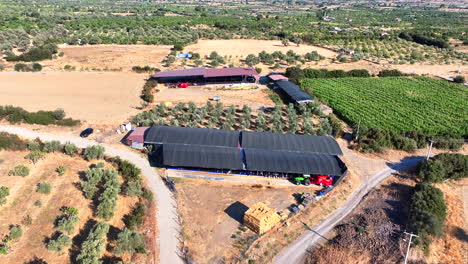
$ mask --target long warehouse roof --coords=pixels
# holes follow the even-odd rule
[[[325,154],[302,153],[294,152],[289,152],[273,151],[254,149],[244,149],[247,170],[254,171],[261,171],[306,174],[315,174],[334,175],[341,176],[343,173],[343,169],[339,160],[336,156]]]
[[[288,95],[293,101],[298,102],[314,102],[314,100],[310,95],[303,91],[300,87],[289,81],[285,80],[281,80],[276,82],[276,85]]]
[[[153,126],[147,130],[144,143],[149,144],[163,144],[170,143],[177,144],[200,145],[227,147],[233,147],[237,148],[239,144],[239,131],[199,128],[178,127],[172,126]]]
[[[288,151],[301,152],[316,153],[336,155],[343,155],[343,154],[337,142],[332,137],[326,136],[312,136],[306,135],[284,134],[265,132],[252,132],[242,131],[242,140],[241,144],[243,148],[258,149],[277,151]]]
[[[236,148],[228,147],[202,146],[173,144],[164,144],[162,147],[162,161],[164,165],[176,167],[188,167],[201,168],[222,169],[243,170],[243,165],[240,150]]]

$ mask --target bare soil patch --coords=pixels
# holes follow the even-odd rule
[[[138,112],[136,108],[141,105],[140,95],[145,76],[140,74],[124,73],[57,72],[49,73],[23,73],[5,72],[0,74],[0,105],[12,105],[22,107],[29,111],[48,110],[63,108],[69,117],[94,122],[122,122],[128,117]]]
[[[56,230],[54,223],[55,219],[62,214],[59,209],[63,206],[72,206],[79,210],[80,222],[69,236],[73,238],[87,232],[83,230],[89,220],[102,221],[93,217],[93,212],[90,201],[85,198],[81,190],[77,187],[80,181],[80,174],[87,170],[92,163],[76,157],[70,157],[63,154],[47,154],[46,158],[35,165],[29,164],[24,158],[28,151],[21,152],[1,151],[0,156],[0,186],[6,186],[10,188],[10,194],[7,198],[7,203],[0,207],[0,234],[7,234],[9,225],[21,225],[24,235],[10,245],[11,250],[8,255],[0,255],[0,263],[24,263],[31,260],[36,256],[50,263],[70,263],[70,253],[67,249],[62,253],[55,253],[47,250],[45,242]],[[139,255],[133,260],[137,263],[154,263],[156,253],[152,250],[155,246],[156,225],[154,217],[146,221],[140,231],[144,232],[147,243],[148,255]],[[111,224],[111,230],[123,229],[125,225],[121,218],[130,211],[139,199],[119,195],[117,208],[114,217],[106,223]],[[25,164],[32,170],[27,177],[13,176],[8,176],[8,171],[18,164]],[[52,185],[50,194],[43,194],[36,192],[37,183],[46,181]],[[58,166],[66,166],[68,171],[62,176],[58,176],[56,170]],[[32,218],[32,224],[28,226],[22,223],[23,219],[28,215]],[[154,215],[156,210],[154,205],[148,209],[148,215]],[[103,256],[113,256],[112,252],[105,250]],[[123,255],[123,260],[130,261],[131,256]],[[40,201],[41,205],[37,206],[36,201]],[[113,166],[106,163],[106,167]]]
[[[182,219],[182,225],[184,232],[184,242],[189,251],[189,255],[196,263],[218,263],[223,260],[230,264],[234,259],[239,257],[240,251],[246,241],[255,235],[252,231],[239,228],[242,222],[243,213],[251,206],[258,202],[263,202],[268,206],[277,210],[284,210],[296,201],[292,194],[299,192],[313,192],[320,188],[316,186],[302,187],[274,187],[268,186],[219,183],[200,180],[184,179],[176,179],[176,186],[178,193],[178,204]]]
[[[269,53],[276,51],[280,51],[284,53],[290,50],[302,55],[316,50],[321,55],[328,58],[336,57],[337,53],[328,49],[304,44],[299,46],[292,44],[288,46],[284,46],[281,41],[275,40],[265,40],[243,39],[233,39],[229,40],[200,40],[195,44],[187,46],[184,50],[188,52],[189,51],[196,52],[203,56],[208,55],[215,50],[221,56],[245,57],[250,54],[258,55],[261,51],[265,51]]]

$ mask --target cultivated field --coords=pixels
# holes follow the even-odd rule
[[[6,204],[0,206],[0,241],[8,233],[9,225],[20,225],[23,230],[23,235],[11,243],[8,255],[0,255],[0,263],[29,263],[35,256],[49,263],[73,263],[73,259],[79,251],[81,244],[88,234],[89,230],[89,224],[95,221],[104,222],[104,220],[93,216],[93,202],[85,198],[80,188],[80,182],[84,176],[84,172],[89,168],[92,163],[78,157],[70,157],[64,154],[54,153],[47,154],[45,158],[34,165],[24,159],[28,151],[15,152],[9,151],[0,151],[0,186],[7,186],[10,190],[10,194],[7,198]],[[78,209],[79,222],[69,236],[74,241],[70,250],[66,249],[61,253],[50,251],[46,248],[46,243],[57,230],[54,224],[57,218],[63,214],[59,209],[63,206],[70,206]],[[139,198],[119,195],[114,215],[107,223],[112,226],[106,240],[112,243],[116,238],[117,233],[125,227],[123,220],[124,215],[129,214]],[[150,263],[155,257],[151,249],[154,245],[155,229],[156,225],[154,217],[149,217],[142,228],[145,232],[147,245],[148,255],[139,254],[137,258],[137,263]],[[8,172],[21,163],[31,168],[28,176],[9,176]],[[42,182],[48,182],[52,186],[49,194],[37,193],[37,185]],[[104,259],[110,259],[114,254],[109,248],[103,252]],[[59,166],[65,166],[67,169],[64,175],[59,176],[56,170]],[[155,210],[154,206],[146,210],[149,215],[155,215]],[[125,254],[122,259],[129,261],[131,256]],[[111,164],[106,163],[106,168],[112,168]],[[28,224],[26,220],[28,217],[32,221]]]
[[[309,79],[303,82],[303,87],[318,97],[325,103],[332,107],[344,120],[350,123],[357,123],[361,120],[361,124],[368,127],[379,128],[396,131],[421,131],[431,134],[439,134],[443,133],[464,135],[468,134],[468,92],[466,87],[439,80],[421,77],[415,78],[391,78],[350,78],[328,79]]]
[[[136,108],[141,106],[141,101],[139,97],[145,76],[140,74],[122,73],[85,73],[79,72],[29,73],[18,73],[6,72],[0,74],[0,105],[12,105],[22,107],[29,111],[64,109],[69,117],[85,120],[91,122],[107,122],[112,123],[124,121],[128,117],[138,112]]]

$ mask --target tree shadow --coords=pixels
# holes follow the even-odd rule
[[[82,229],[80,231],[76,236],[72,238],[72,246],[69,251],[70,261],[70,263],[76,263],[76,259],[80,251],[81,246],[88,236],[91,230],[97,222],[93,219],[89,219],[84,225]]]
[[[243,218],[245,213],[249,208],[244,204],[238,201],[236,201],[227,207],[224,211],[225,213],[235,220],[241,224],[243,224]]]
[[[386,165],[392,169],[397,171],[402,170],[408,169],[415,166],[419,164],[419,162],[423,160],[425,158],[422,156],[413,156],[409,157],[406,157],[402,159],[398,162],[386,162]]]
[[[459,240],[463,242],[468,243],[468,236],[467,232],[463,229],[459,227],[456,227],[453,231],[453,235]]]
[[[40,258],[36,256],[34,256],[32,260],[26,261],[25,260],[24,264],[47,264],[47,262],[43,259]]]
[[[113,264],[122,263],[123,259],[119,257],[113,256],[105,256],[100,260],[102,260],[101,264]]]

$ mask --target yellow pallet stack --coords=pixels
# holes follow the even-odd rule
[[[281,216],[274,210],[268,207],[262,202],[258,202],[250,208],[245,212],[243,221],[245,226],[246,226],[253,231],[258,234],[262,234],[266,232],[276,225],[281,219]]]

